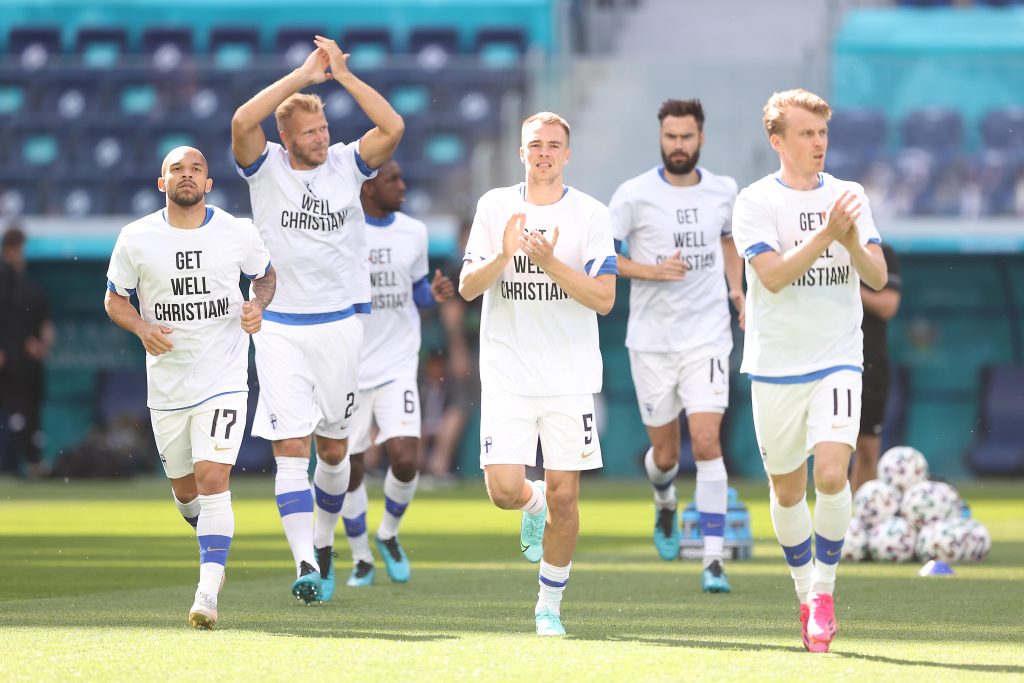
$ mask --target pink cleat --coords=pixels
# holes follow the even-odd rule
[[[837,628],[832,595],[827,593],[810,593],[808,601],[810,606],[801,606],[801,619],[804,624],[804,639],[805,645],[809,651],[820,652],[827,652],[830,644],[837,632]],[[804,611],[805,607],[808,615],[804,622]]]

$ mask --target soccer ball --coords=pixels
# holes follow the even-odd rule
[[[955,524],[951,523],[947,520],[934,520],[921,527],[915,548],[918,559],[923,561],[936,560],[947,562],[954,562],[960,559],[964,538],[962,531],[957,529]]]
[[[903,497],[899,513],[912,524],[919,529],[930,522],[938,520],[947,520],[960,514],[961,504],[959,495],[953,487],[946,483],[933,481],[925,481],[912,486]]]
[[[963,527],[960,557],[961,561],[978,562],[984,560],[991,548],[991,538],[986,526],[972,519],[967,519],[958,522],[958,526]]]
[[[892,517],[872,528],[869,535],[869,548],[871,556],[875,561],[894,562],[905,562],[910,560],[914,557],[917,532],[907,521],[899,517]]]
[[[844,560],[858,562],[868,559],[868,551],[869,527],[861,520],[855,517],[851,519],[850,524],[844,539],[841,558]]]
[[[896,487],[902,494],[917,483],[927,480],[928,474],[928,464],[923,454],[915,448],[907,446],[899,446],[888,449],[881,457],[878,463],[877,473],[878,478]]]
[[[869,526],[874,526],[894,516],[900,510],[900,493],[895,487],[883,481],[876,479],[864,483],[857,491],[853,499],[854,516]]]

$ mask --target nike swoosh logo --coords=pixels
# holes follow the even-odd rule
[[[724,393],[724,390],[718,389],[714,390],[714,392],[715,395],[719,395]]]
[[[832,424],[832,429],[836,430],[845,428],[849,425],[842,425]]]
[[[724,525],[721,523],[707,523],[707,528],[717,528]]]
[[[531,546],[525,545],[524,546],[521,542],[521,550],[522,552],[526,552],[530,547]]]
[[[827,556],[832,557],[838,556],[841,552],[838,550],[827,550],[826,553]]]
[[[592,450],[591,452],[587,453],[581,453],[581,459],[585,459],[589,457],[594,454],[597,450]]]
[[[222,447],[214,445],[214,450],[219,452],[223,451],[227,451],[232,449],[233,448],[229,446],[227,447]]]
[[[226,551],[229,549],[227,548],[212,548],[208,547],[205,552],[219,552]]]
[[[298,502],[298,499],[292,499],[294,500],[290,500],[283,503],[279,503],[278,505],[279,509],[296,502]]]
[[[412,420],[405,420],[400,423],[404,426],[414,424],[414,421]]]
[[[798,555],[795,555],[793,559],[796,560],[803,559],[801,558],[805,556],[810,552],[809,548],[804,551]]]

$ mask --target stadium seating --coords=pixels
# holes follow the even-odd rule
[[[978,428],[979,439],[970,449],[968,461],[973,471],[980,475],[999,476],[1024,474],[1024,423],[1020,418],[1020,408],[1024,401],[1024,366],[1014,365],[1001,365],[987,368],[983,376],[981,401],[982,405]]]
[[[128,52],[127,33],[124,28],[109,26],[111,27],[82,27],[77,33],[75,43],[75,52],[83,66],[93,68],[111,68],[120,63]]]

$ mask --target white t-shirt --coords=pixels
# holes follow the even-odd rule
[[[421,339],[420,318],[413,296],[413,285],[428,275],[428,252],[427,229],[424,223],[399,211],[380,221],[367,217],[367,242],[369,249],[371,292],[371,315],[364,319],[364,344],[359,370],[359,390],[370,389],[396,379],[416,377]]]
[[[554,396],[597,393],[602,389],[603,371],[596,312],[575,301],[518,250],[495,284],[484,293],[480,335],[480,378],[484,389],[528,396]],[[491,190],[480,199],[467,243],[465,261],[481,261],[500,251],[505,225],[512,214],[525,212],[527,230],[543,230],[550,241],[555,226],[560,230],[554,256],[575,270],[590,276],[617,272],[608,211],[599,201],[571,187],[556,204],[540,206],[527,204],[524,198],[525,184]]]
[[[745,342],[741,371],[750,374],[752,379],[808,381],[823,373],[842,367],[861,369],[863,363],[862,308],[859,276],[852,264],[849,252],[837,242],[833,243],[806,273],[774,295],[761,283],[749,261],[762,251],[773,250],[782,254],[804,242],[826,226],[830,207],[844,191],[852,191],[863,205],[857,224],[861,244],[880,241],[862,185],[821,173],[821,184],[814,190],[798,191],[783,185],[778,174],[766,176],[744,189],[737,198],[733,219],[733,235],[738,252],[745,257],[747,282]]]
[[[680,258],[690,267],[681,281],[657,281],[633,279],[630,284],[630,308],[625,346],[634,351],[686,353],[695,359],[728,355],[733,347],[727,284],[725,280],[721,238],[731,236],[732,209],[738,189],[733,178],[716,175],[700,167],[701,181],[694,186],[676,187],[666,181],[659,166],[625,182],[616,191],[609,206],[614,239],[628,243],[630,259],[642,264],[655,265],[680,252]]]
[[[360,200],[362,182],[376,175],[358,157],[358,142],[330,145],[327,161],[316,169],[300,171],[290,167],[287,151],[279,144],[268,142],[263,156],[250,167],[238,169],[249,185],[254,221],[273,257],[278,277],[277,293],[266,313],[297,314],[327,314],[345,311],[353,307],[368,308],[370,296],[364,215]]]
[[[207,207],[207,220],[199,229],[176,229],[167,223],[164,209],[132,222],[122,229],[115,244],[107,274],[107,289],[123,296],[137,295],[142,320],[174,329],[169,337],[174,350],[158,356],[147,355],[148,407],[159,410],[174,410],[193,406],[217,395],[248,390],[247,377],[249,337],[240,326],[242,295],[239,285],[240,272],[253,280],[267,274],[271,257],[253,223],[213,207]]]

